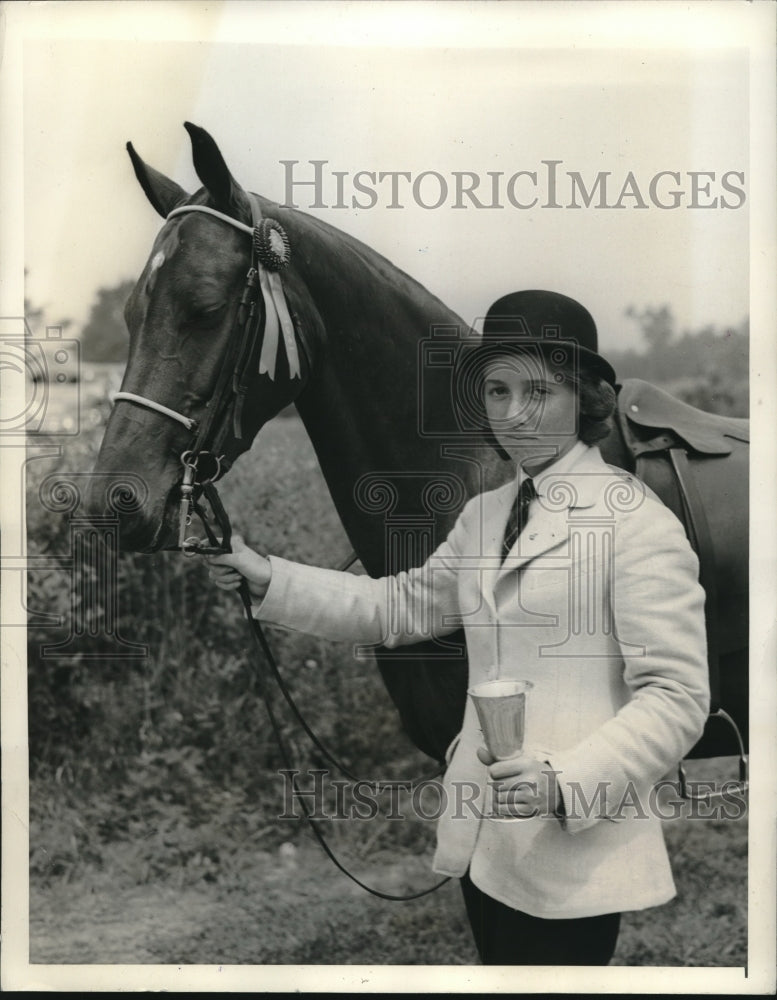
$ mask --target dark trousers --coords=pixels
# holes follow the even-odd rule
[[[482,963],[488,965],[607,965],[614,954],[620,923],[620,912],[590,917],[571,919],[548,919],[535,917],[511,908],[487,895],[475,886],[467,874],[461,878],[461,885],[468,917]]]

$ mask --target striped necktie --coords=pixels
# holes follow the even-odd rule
[[[522,481],[515,501],[512,508],[506,525],[502,548],[502,563],[515,543],[527,520],[530,503],[537,495],[532,479],[527,477]]]

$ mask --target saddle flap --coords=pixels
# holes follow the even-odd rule
[[[731,438],[749,443],[749,423],[747,419],[722,416],[700,410],[675,398],[665,391],[640,379],[626,379],[623,383],[618,396],[618,411],[631,422],[641,427],[670,430],[695,451],[715,455],[729,454],[732,449]]]

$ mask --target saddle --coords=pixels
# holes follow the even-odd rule
[[[715,554],[716,546],[709,525],[707,514],[688,457],[689,453],[696,460],[730,455],[738,443],[749,443],[749,420],[704,412],[681,401],[653,385],[638,379],[624,381],[618,392],[618,402],[615,416],[625,445],[632,455],[636,473],[680,519],[699,560],[699,579],[706,593],[705,616],[706,620],[711,701],[708,731],[690,756],[718,755],[702,752],[712,733],[720,732],[720,723],[732,726],[740,746],[740,761],[746,761],[743,742],[736,723],[721,706],[720,656],[721,650],[720,618],[722,609],[718,601],[718,577]]]
[[[708,413],[683,402],[655,386],[639,379],[624,380],[618,396],[618,412],[625,442],[635,457],[647,451],[660,450],[676,445],[678,441],[695,451],[710,455],[728,455],[732,449],[731,439],[746,442],[750,440],[748,420]]]

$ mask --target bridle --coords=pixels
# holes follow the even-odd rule
[[[175,208],[166,216],[166,221],[187,213],[197,212],[209,215],[251,236],[251,258],[225,357],[211,398],[201,422],[139,393],[120,391],[114,394],[113,402],[124,401],[149,409],[180,423],[195,436],[193,442],[180,456],[183,472],[180,486],[178,548],[186,555],[207,555],[229,551],[232,527],[214,484],[231,466],[224,447],[230,432],[236,442],[244,439],[243,408],[254,373],[276,376],[279,340],[283,339],[291,379],[301,378],[300,350],[309,366],[309,351],[298,324],[296,329],[289,312],[279,272],[289,261],[289,243],[283,228],[274,220],[263,217],[258,198],[247,192],[252,216],[252,227],[205,205],[186,205]],[[217,539],[197,498],[197,490],[205,494],[221,535],[221,541]],[[194,513],[198,515],[208,536],[208,544],[186,534]]]
[[[185,555],[216,555],[231,551],[231,523],[214,483],[228,470],[230,463],[223,449],[230,430],[237,442],[243,438],[242,413],[247,392],[258,358],[258,373],[275,377],[279,339],[283,338],[291,378],[302,377],[297,341],[310,368],[311,355],[299,323],[296,329],[290,317],[278,271],[288,263],[289,247],[285,232],[275,220],[263,219],[257,196],[247,192],[252,212],[252,227],[206,206],[188,205],[172,209],[165,221],[184,213],[201,212],[212,216],[253,237],[251,258],[232,333],[216,386],[201,422],[141,394],[125,391],[114,393],[113,401],[124,401],[149,409],[180,423],[194,435],[194,442],[179,457],[184,470],[180,488],[178,547]],[[313,833],[328,857],[343,874],[371,894],[390,901],[404,901],[424,897],[450,881],[448,876],[425,890],[401,896],[375,889],[357,878],[339,861],[316,824],[304,796],[297,787],[284,736],[275,716],[268,680],[258,665],[255,670],[270,724],[305,817]],[[247,582],[243,580],[238,592],[242,602],[254,645],[269,665],[270,671],[291,711],[317,749],[347,777],[358,784],[360,780],[322,744],[300,712],[282,676],[259,623],[253,616]],[[218,540],[195,494],[198,487],[206,497],[222,537]],[[196,512],[207,534],[209,544],[185,534]],[[396,782],[410,790],[440,775],[440,770],[415,782]],[[341,568],[345,569],[357,558],[354,554]]]

